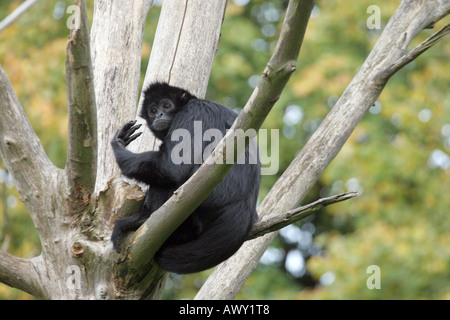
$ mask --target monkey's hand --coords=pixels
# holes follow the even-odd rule
[[[137,120],[133,120],[128,122],[123,125],[121,129],[119,129],[112,140],[112,144],[116,144],[124,148],[142,134],[142,132],[135,133],[135,131],[139,129],[141,126],[141,124],[135,125]]]

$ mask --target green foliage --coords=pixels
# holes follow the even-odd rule
[[[240,299],[450,299],[450,293],[450,221],[448,217],[450,181],[450,42],[446,39],[407,66],[391,79],[377,102],[360,124],[304,202],[345,191],[361,191],[361,197],[334,205],[282,232],[238,295]],[[265,128],[280,129],[280,169],[277,175],[263,177],[260,196],[261,200],[327,114],[351,80],[377,40],[381,30],[369,30],[366,25],[368,5],[380,6],[382,29],[401,1],[364,0],[360,1],[318,0],[307,30],[296,72],[264,124]],[[57,3],[69,5],[71,1],[41,1],[14,24],[0,34],[0,63],[5,70],[32,124],[51,159],[61,168],[66,164],[67,118],[64,67],[66,42],[69,31],[65,25],[68,13],[57,19],[52,17]],[[238,1],[229,1],[218,50],[210,79],[207,97],[237,109],[244,106],[273,51],[287,2],[280,0],[256,0],[239,7]],[[6,197],[0,198],[0,245],[10,238],[8,251],[19,256],[29,257],[38,254],[40,246],[36,231],[12,185],[0,181],[0,193],[6,189]],[[184,276],[171,275],[165,295],[169,299],[192,298],[210,273]],[[150,11],[144,38],[142,73],[146,70],[159,10],[155,8]],[[379,265],[381,273],[381,289],[367,289],[366,282],[369,276],[366,269],[372,265]],[[0,2],[0,17],[4,17],[22,2],[17,0],[6,0]],[[24,294],[0,284],[0,298],[27,298]],[[448,21],[437,23],[434,30],[424,30],[414,42],[419,43]]]

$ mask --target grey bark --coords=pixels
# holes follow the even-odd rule
[[[94,72],[95,95],[97,107],[98,129],[98,155],[97,178],[95,191],[98,193],[106,187],[109,180],[120,175],[110,144],[112,137],[122,124],[136,116],[136,106],[139,95],[139,85],[142,51],[143,31],[147,14],[154,0],[124,0],[120,1],[96,0],[94,4],[94,14],[91,32],[92,61]]]

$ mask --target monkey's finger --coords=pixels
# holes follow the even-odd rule
[[[132,126],[134,126],[137,120],[132,120],[127,122],[121,127],[122,128],[118,130],[124,132],[125,132],[129,130]]]
[[[137,130],[141,127],[141,124],[140,124],[133,126],[127,130],[128,131],[124,133],[124,138],[127,139]]]
[[[139,124],[135,125],[129,129],[129,132],[134,132],[139,129],[142,125],[143,124]]]
[[[131,120],[127,122],[123,125],[124,129],[125,127],[129,128],[133,126],[137,121],[138,120]]]
[[[130,129],[131,128],[133,127],[136,122],[136,120],[132,120],[124,124],[118,131],[116,135],[119,137],[125,137]]]
[[[139,132],[129,137],[126,141],[126,145],[127,145],[133,141],[137,138],[143,133],[141,132]]]

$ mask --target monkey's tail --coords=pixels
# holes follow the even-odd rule
[[[170,272],[182,274],[199,272],[211,268],[224,261],[234,254],[244,242],[252,224],[236,226],[226,222],[217,221],[222,219],[219,218],[214,225],[203,233],[198,238],[183,244],[163,246],[155,255],[156,262],[164,269]]]

